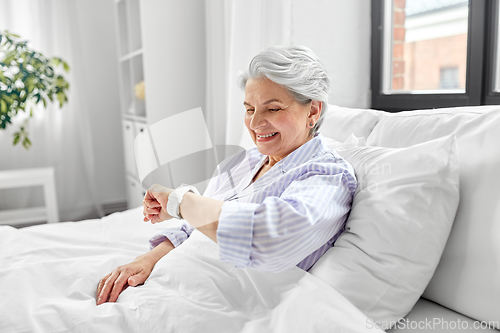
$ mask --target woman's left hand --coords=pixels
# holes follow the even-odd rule
[[[143,202],[143,213],[145,222],[151,221],[152,224],[156,223],[173,218],[167,212],[167,204],[169,195],[174,190],[157,184],[155,184],[150,187],[145,196]]]

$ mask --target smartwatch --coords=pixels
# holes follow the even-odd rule
[[[167,205],[167,213],[171,216],[178,219],[182,219],[182,216],[180,214],[179,208],[185,193],[190,192],[200,195],[199,191],[195,187],[190,185],[182,184],[169,195]]]

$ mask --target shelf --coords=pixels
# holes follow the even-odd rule
[[[125,115],[133,115],[141,117],[146,117],[146,108],[145,101],[136,97],[136,93],[135,89],[136,85],[144,81],[143,60],[142,54],[119,63],[120,73],[120,80],[121,102],[122,113]]]
[[[142,48],[141,32],[140,15],[140,7],[139,0],[128,0],[128,10],[129,30],[130,50],[133,51],[138,50]]]
[[[120,57],[119,60],[121,62],[127,61],[128,60],[132,58],[137,56],[142,55],[143,51],[142,49],[138,49],[134,51]]]
[[[129,114],[124,114],[123,119],[128,120],[139,123],[147,124],[147,120],[146,116],[141,116]]]

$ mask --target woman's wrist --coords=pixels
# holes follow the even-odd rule
[[[155,247],[155,248],[148,252],[136,258],[136,260],[143,260],[147,261],[153,266],[164,256],[169,253],[169,252],[175,248],[169,239],[167,239],[161,243]]]
[[[200,194],[197,188],[191,185],[183,184],[177,188],[170,193],[168,197],[167,208],[167,212],[170,216],[181,219],[183,218],[180,212],[180,205],[186,193],[190,192],[195,194],[200,195]]]

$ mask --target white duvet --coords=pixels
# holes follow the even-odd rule
[[[11,227],[0,227],[0,332],[235,332],[375,332],[364,315],[335,290],[321,280],[297,268],[278,273],[261,272],[249,269],[238,269],[218,261],[218,245],[196,230],[185,243],[160,260],[144,285],[126,288],[115,303],[107,303],[100,306],[95,306],[95,291],[98,280],[119,265],[127,263],[148,250],[148,239],[160,229],[169,227],[170,222],[154,225],[142,222],[142,210],[138,208],[96,220],[36,226],[17,230]]]

